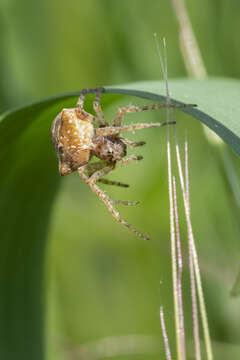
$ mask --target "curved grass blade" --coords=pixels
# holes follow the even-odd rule
[[[56,160],[49,134],[51,122],[58,112],[64,107],[74,107],[79,91],[45,99],[38,102],[0,115],[0,155],[1,165],[0,188],[0,227],[1,231],[0,266],[0,358],[7,360],[11,359],[38,360],[43,359],[44,351],[43,331],[44,327],[44,265],[47,231],[51,209],[59,184],[59,178]],[[197,103],[199,108],[189,108],[181,109],[204,123],[217,133],[235,151],[240,154],[240,116],[239,104],[240,82],[229,79],[191,80],[170,80],[171,97],[179,102]],[[163,82],[145,82],[133,84],[123,85],[117,88],[109,87],[103,97],[103,107],[125,95],[139,96],[156,102],[160,101],[165,102],[164,94],[165,90]],[[91,96],[87,100],[87,110],[92,109],[89,105]]]

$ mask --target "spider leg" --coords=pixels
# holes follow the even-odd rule
[[[111,201],[116,204],[128,205],[129,206],[134,206],[139,204],[139,201],[134,201],[132,202],[128,201],[116,200],[111,198]]]
[[[90,119],[95,125],[100,126],[104,126],[108,125],[108,124],[105,119],[100,104],[100,100],[101,94],[106,90],[103,88],[85,88],[87,89],[83,89],[78,100],[77,105],[78,111],[81,115],[81,117]],[[84,102],[86,95],[91,93],[96,93],[96,96],[93,105],[94,111],[96,112],[97,116],[98,117],[95,117],[84,110]]]
[[[88,181],[89,183],[94,184],[99,180],[100,180],[100,178],[109,173],[114,169],[115,165],[115,164],[111,165],[108,165],[106,166],[101,169],[97,170],[90,175],[92,176],[90,176]]]
[[[114,181],[102,178],[103,179],[100,179],[97,181],[107,185],[113,185],[121,187],[129,187],[129,185],[127,184],[116,181]]]
[[[147,143],[144,141],[135,142],[128,140],[130,139],[122,138],[121,137],[121,141],[126,145],[132,147],[136,147],[145,145]]]
[[[121,126],[123,118],[126,113],[134,113],[144,111],[155,110],[163,108],[170,108],[168,107],[175,108],[190,107],[194,107],[198,105],[192,104],[176,103],[178,104],[157,104],[141,106],[134,106],[130,105],[125,107],[119,108],[114,120],[114,126]]]
[[[84,104],[85,96],[89,93],[89,89],[85,88],[87,89],[84,89],[82,90],[79,98],[77,102],[77,107],[83,108]]]
[[[115,166],[114,163],[113,165],[109,165],[104,167],[101,169],[96,171],[92,174],[88,180],[88,183],[91,184],[96,184],[96,182],[104,182],[109,184],[109,183],[120,186],[125,186],[126,188],[126,184],[124,184],[117,182],[110,181],[105,179],[101,179],[101,177],[107,174],[113,170]],[[112,203],[127,205],[132,206],[139,204],[139,202],[137,201],[132,202],[128,201],[116,200],[109,198]],[[134,156],[130,158],[125,159],[127,160],[127,162],[138,160],[143,157],[139,156]]]
[[[109,172],[114,169],[111,169],[110,170],[106,168],[106,167],[101,170],[97,171],[92,175],[88,181],[88,183],[96,184],[94,183],[99,182],[100,182],[111,185],[115,185],[119,186],[128,187],[129,185],[114,181],[112,181],[105,179],[101,179],[100,177],[97,181],[96,178],[97,178],[104,175],[101,174],[105,173],[103,174],[109,173]],[[112,203],[127,205],[132,206],[139,204],[139,201],[135,201],[131,202],[129,201],[115,200],[111,198],[109,198]]]
[[[98,125],[101,126],[108,126],[108,122],[106,120],[100,104],[100,101],[101,95],[104,90],[104,88],[99,88],[96,90],[96,94],[95,99],[93,103],[93,107],[95,112],[97,115],[98,121]]]
[[[80,96],[77,103],[77,106],[79,106],[83,108],[85,98],[87,94],[91,94],[100,92],[100,94],[106,90],[102,87],[98,87],[100,88],[84,88],[81,92]]]
[[[104,168],[104,166],[105,168],[107,163],[104,161],[98,161],[100,162],[90,163],[86,164],[78,168],[78,172],[81,173],[87,172],[89,176],[90,176],[97,171],[95,170],[100,170]]]
[[[93,174],[98,177],[102,175],[98,172],[98,171],[103,169],[107,167],[105,161],[96,162],[91,164],[84,165],[77,170],[82,173],[85,172],[87,172],[89,177],[90,177],[90,179]],[[100,182],[104,184],[111,185],[113,185],[121,187],[129,187],[129,185],[121,182],[109,180],[104,178],[99,178],[95,181],[98,182]],[[107,173],[114,169],[111,168],[111,170],[107,171]],[[98,174],[95,175],[96,171]]]
[[[87,171],[89,176],[90,176],[95,172],[97,171],[95,170],[100,170],[107,166],[107,165],[106,161],[100,161],[93,163],[89,163],[87,167]]]
[[[150,239],[137,230],[131,225],[121,218],[119,213],[114,207],[112,203],[114,202],[96,185],[96,184],[89,182],[89,178],[80,170],[80,172],[78,169],[79,174],[85,183],[89,184],[89,185],[94,193],[95,192],[98,196],[105,204],[108,209],[116,220],[125,226],[137,235],[142,238],[146,240]]]
[[[114,126],[110,126],[102,128],[98,128],[95,133],[99,136],[115,135],[121,133],[119,132],[124,132],[140,130],[141,129],[155,127],[159,127],[167,125],[172,125],[177,123],[174,121],[169,121],[171,122],[153,123],[139,123],[128,125],[116,127]]]
[[[124,159],[124,158],[118,161],[118,163],[122,164],[126,164],[130,162],[142,160],[143,158],[144,157],[140,155],[140,156],[133,155],[133,156],[128,157]]]

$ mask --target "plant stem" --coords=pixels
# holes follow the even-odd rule
[[[194,273],[193,254],[190,238],[188,235],[189,262],[190,277],[191,289],[192,307],[193,327],[194,341],[196,360],[201,360],[201,351],[200,345],[199,326],[198,315],[197,298],[196,294],[195,277]],[[190,205],[189,186],[189,182],[188,159],[188,145],[187,138],[186,136],[185,143],[185,175],[186,193],[186,197],[188,208],[188,209],[190,215]]]
[[[170,213],[170,225],[171,247],[171,255],[172,271],[173,291],[174,301],[175,323],[176,340],[177,350],[177,359],[182,360],[181,355],[182,351],[181,350],[180,329],[179,316],[178,291],[177,284],[177,266],[176,255],[175,234],[174,215],[173,196],[172,181],[171,158],[170,141],[169,126],[168,129],[167,149],[168,167],[168,179],[169,191]]]
[[[207,73],[201,54],[196,37],[194,33],[190,18],[184,0],[172,0],[172,3],[179,26],[179,42],[185,65],[188,75],[199,79],[206,78]]]
[[[176,150],[177,162],[178,168],[183,197],[185,213],[187,224],[188,233],[189,239],[191,246],[193,258],[194,269],[195,271],[196,281],[198,293],[200,308],[205,343],[207,355],[207,359],[212,360],[213,358],[210,336],[208,325],[207,315],[206,310],[203,292],[201,280],[200,271],[198,260],[197,252],[196,250],[193,232],[191,222],[190,213],[188,205],[187,200],[184,183],[183,173],[182,168],[176,132],[175,133]]]
[[[163,309],[164,308],[160,307],[160,320],[162,332],[164,341],[165,349],[166,356],[167,360],[171,360],[172,359],[170,350],[168,338],[165,325],[164,314]]]
[[[179,318],[179,330],[181,353],[181,358],[184,360],[186,359],[185,343],[184,322],[183,302],[182,299],[182,267],[183,269],[182,262],[182,257],[181,246],[180,233],[179,220],[178,213],[177,198],[176,185],[175,178],[173,175],[173,191],[174,199],[175,221],[176,235],[177,257],[177,263],[178,267],[177,280],[177,294],[178,298]]]

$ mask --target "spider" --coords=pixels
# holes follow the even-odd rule
[[[83,179],[105,204],[114,218],[132,231],[141,238],[148,240],[149,238],[144,235],[123,219],[115,208],[113,204],[134,205],[140,203],[137,201],[133,202],[127,201],[115,200],[109,197],[96,183],[100,183],[124,187],[128,187],[129,185],[116,181],[111,181],[103,177],[115,169],[117,163],[122,164],[126,164],[143,159],[143,156],[132,156],[126,157],[127,153],[127,147],[137,147],[145,145],[145,141],[133,142],[119,135],[123,132],[128,132],[153,127],[160,127],[166,125],[175,124],[175,121],[158,123],[139,123],[128,125],[122,125],[123,118],[126,113],[134,113],[149,110],[154,110],[166,107],[181,107],[196,106],[191,104],[157,104],[141,106],[128,106],[119,108],[111,126],[106,120],[100,104],[100,97],[105,88],[97,88],[95,89],[86,89],[82,90],[80,97],[75,108],[67,108],[62,110],[56,117],[53,122],[51,129],[51,136],[57,155],[59,162],[59,171],[62,176],[72,173],[76,170],[82,179]],[[96,117],[85,111],[83,107],[85,96],[89,93],[96,93],[93,105]],[[92,156],[96,156],[101,161],[90,163]]]

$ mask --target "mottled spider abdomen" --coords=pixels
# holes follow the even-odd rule
[[[55,147],[59,162],[59,170],[61,175],[67,175],[74,171],[79,167],[89,162],[90,156],[92,138],[94,134],[94,128],[92,122],[92,115],[85,112],[81,112],[76,108],[71,108],[69,109],[63,109],[57,116],[52,124],[51,133],[53,143]]]

